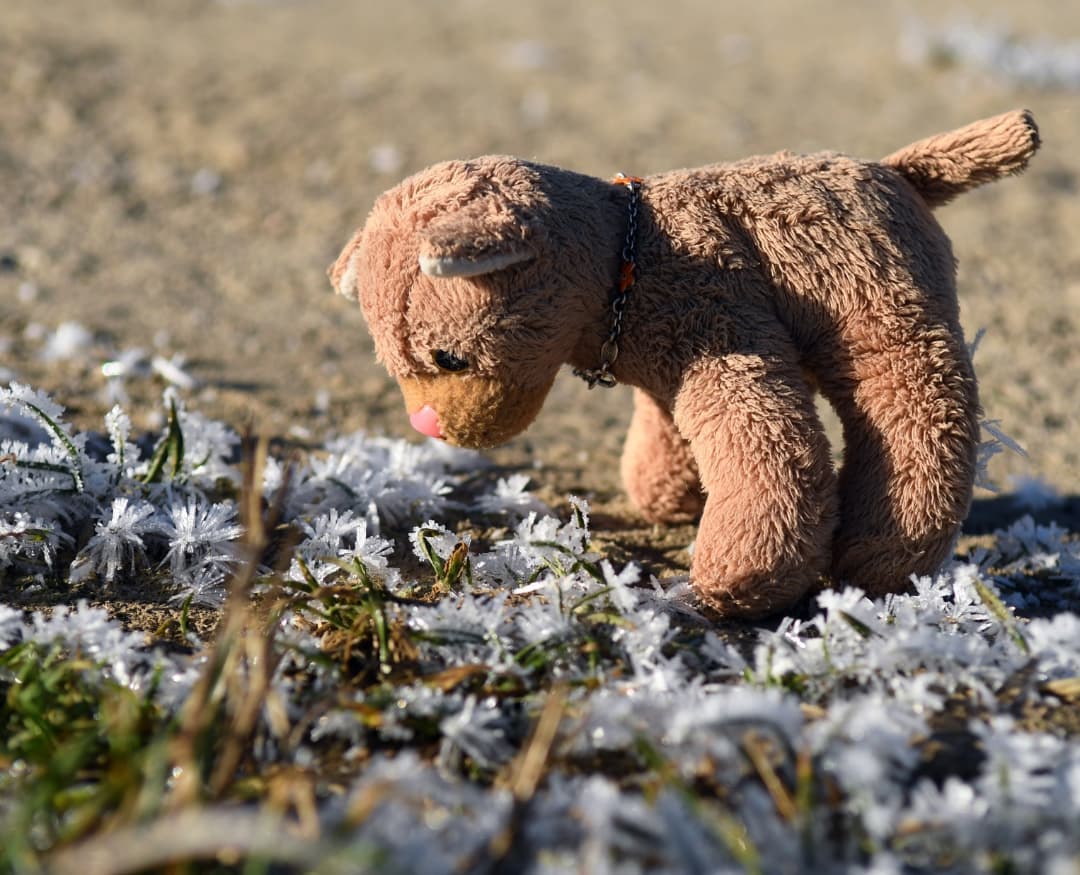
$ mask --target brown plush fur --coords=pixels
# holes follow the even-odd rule
[[[635,410],[621,468],[629,494],[649,521],[682,521],[702,514],[691,579],[702,600],[723,616],[755,616],[786,608],[816,585],[847,580],[876,595],[905,587],[912,573],[930,573],[946,558],[971,497],[978,423],[976,384],[960,327],[951,246],[929,209],[983,182],[1022,170],[1039,145],[1032,116],[1019,110],[915,143],[874,164],[831,153],[805,156],[786,153],[647,177],[642,188],[636,282],[631,291],[613,374],[635,388]],[[536,414],[561,364],[593,368],[610,325],[609,301],[627,221],[627,192],[622,186],[552,167],[500,156],[438,164],[385,193],[330,271],[339,292],[359,298],[381,361],[401,383],[410,413],[430,406],[447,441],[470,446],[491,446],[523,430]],[[844,462],[838,476],[811,397],[815,387],[830,400],[844,424]],[[465,369],[449,373],[435,362],[438,349],[467,361]]]

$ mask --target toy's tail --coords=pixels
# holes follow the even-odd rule
[[[930,207],[941,206],[966,191],[1004,176],[1021,172],[1040,145],[1039,131],[1031,114],[1028,110],[1017,110],[979,121],[956,130],[927,138],[907,146],[884,158],[881,163],[897,171],[911,183]]]

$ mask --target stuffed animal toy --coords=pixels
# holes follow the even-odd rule
[[[914,143],[875,163],[830,153],[805,156],[787,153],[650,176],[607,181],[511,157],[495,156],[436,164],[385,192],[329,272],[338,293],[359,299],[379,358],[400,384],[412,425],[424,434],[467,447],[491,447],[523,431],[537,414],[561,364],[568,363],[592,384],[634,386],[634,411],[621,462],[625,488],[645,519],[658,523],[700,520],[690,580],[701,601],[721,617],[755,617],[784,609],[816,587],[847,581],[875,596],[904,589],[913,574],[931,573],[946,559],[971,501],[979,426],[976,384],[959,320],[953,252],[931,210],[978,185],[1022,170],[1039,145],[1037,127],[1027,111],[1015,111]],[[823,393],[844,423],[843,463],[837,473],[813,402],[814,391]]]

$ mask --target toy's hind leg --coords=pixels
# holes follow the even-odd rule
[[[679,434],[670,414],[660,406],[654,398],[640,389],[634,389],[634,413],[624,447],[621,464],[622,479],[630,497],[648,522],[689,522],[699,515],[705,502],[697,467],[688,443]]]
[[[824,378],[820,385],[844,423],[845,456],[839,479],[841,519],[834,546],[832,572],[837,581],[848,581],[874,595],[905,589],[912,574],[931,573],[945,560],[971,500],[978,435],[978,399],[968,354],[958,328],[939,325],[915,329],[895,324],[855,343],[848,374]]]

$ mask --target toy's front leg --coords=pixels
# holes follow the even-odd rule
[[[639,389],[634,390],[634,412],[624,447],[621,463],[622,478],[628,495],[648,522],[680,523],[692,521],[701,513],[705,500],[696,464],[688,442],[679,434],[671,415],[649,394]]]
[[[828,570],[831,543],[837,518],[836,482],[827,441],[793,350],[786,346],[781,352],[758,355],[734,354],[705,359],[691,365],[674,404],[674,420],[681,433],[689,438],[707,496],[693,559],[690,581],[701,599],[722,616],[757,617],[789,607],[817,584]]]

